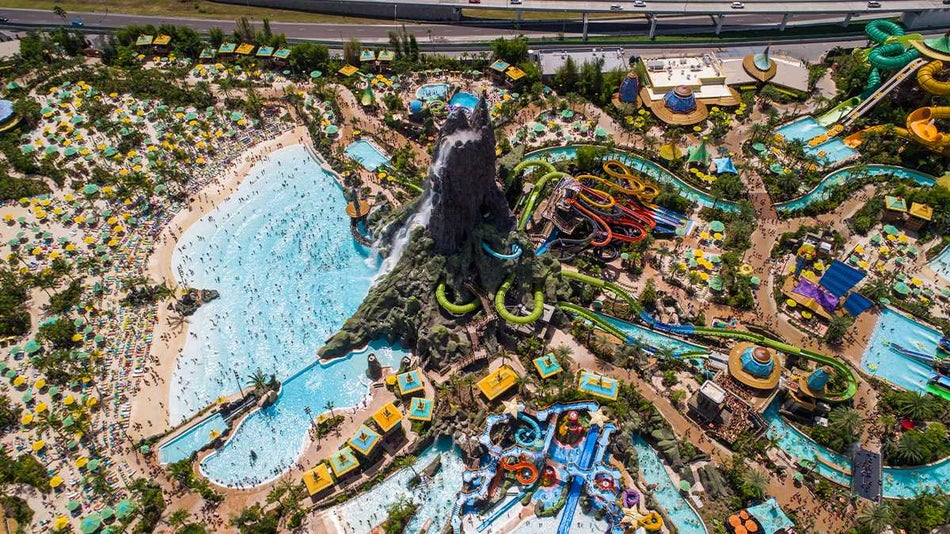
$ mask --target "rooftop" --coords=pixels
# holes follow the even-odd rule
[[[480,390],[489,400],[493,400],[516,384],[519,376],[513,369],[507,366],[502,366],[497,369],[478,381],[477,385]]]
[[[434,404],[433,400],[421,397],[414,397],[411,402],[409,411],[407,416],[410,420],[429,421],[432,419]]]
[[[387,433],[401,422],[402,418],[402,414],[395,406],[393,402],[389,402],[377,411],[372,417],[374,421],[383,433]]]
[[[553,353],[550,353],[533,360],[533,363],[539,375],[543,379],[553,376],[563,371],[562,367]]]
[[[539,62],[541,66],[542,76],[551,76],[571,58],[579,68],[583,63],[593,63],[599,60],[604,60],[601,69],[604,72],[620,69],[625,70],[629,69],[629,59],[631,54],[622,48],[596,48],[588,51],[580,50],[542,51],[538,53]]]
[[[359,464],[352,449],[346,446],[333,454],[328,458],[333,474],[338,478],[352,471],[357,468]]]
[[[424,386],[419,372],[417,369],[413,369],[396,377],[400,395],[407,395],[422,390]]]
[[[588,370],[584,370],[579,374],[578,385],[579,390],[597,397],[609,400],[616,400],[619,392],[619,388],[617,380],[594,373]]]
[[[933,208],[929,205],[913,202],[908,213],[912,216],[921,219],[928,221],[932,220],[933,212]]]
[[[334,482],[330,474],[330,470],[326,463],[321,462],[314,468],[305,472],[303,476],[303,480],[307,488],[309,495],[313,496],[334,485]]]
[[[379,434],[364,424],[357,429],[353,436],[347,442],[353,449],[365,456],[369,455],[381,438]]]

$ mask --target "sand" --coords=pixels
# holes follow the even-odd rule
[[[233,193],[260,159],[281,148],[299,143],[311,144],[305,127],[299,126],[278,137],[255,145],[243,153],[226,172],[195,195],[188,207],[180,211],[169,223],[155,241],[155,249],[149,260],[147,271],[149,276],[177,290],[181,288],[173,274],[171,264],[172,253],[179,239],[188,228]],[[159,377],[158,381],[143,381],[131,404],[131,412],[128,430],[129,437],[134,440],[170,431],[168,416],[169,383],[187,334],[187,321],[179,322],[172,319],[176,314],[161,304],[156,312],[156,322],[150,358],[155,363],[153,369]]]

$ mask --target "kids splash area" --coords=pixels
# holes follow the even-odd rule
[[[625,438],[615,435],[617,429],[597,402],[558,403],[540,410],[533,410],[516,401],[505,401],[505,413],[488,416],[478,441],[486,451],[478,465],[468,468],[463,474],[464,483],[453,511],[452,525],[454,532],[496,532],[515,517],[526,522],[524,513],[511,514],[510,510],[515,507],[534,512],[534,517],[556,517],[558,534],[570,532],[579,525],[616,534],[627,532],[664,532],[664,518],[659,512],[646,508],[643,486],[624,482],[639,479],[621,471],[624,465],[611,460],[610,446],[612,440]],[[578,505],[583,497],[585,505]]]

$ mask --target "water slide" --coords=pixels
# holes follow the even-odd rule
[[[559,302],[557,306],[561,310],[581,317],[589,321],[599,328],[623,341],[629,341],[628,337],[623,331],[606,321],[596,314],[585,308],[572,304],[564,302]]]
[[[514,437],[517,444],[523,447],[536,449],[540,447],[543,435],[537,421],[522,412],[518,412],[518,420],[526,425],[529,428],[519,428]],[[527,431],[533,433],[533,438],[526,438],[521,431]]]
[[[933,395],[941,398],[945,400],[950,401],[950,390],[945,389],[936,384],[928,384],[926,390],[929,393]]]
[[[516,504],[520,502],[523,497],[530,492],[534,491],[534,487],[529,487],[505,503],[496,507],[489,516],[478,525],[476,529],[479,533],[488,528],[492,523]]]
[[[913,47],[907,47],[899,42],[887,42],[876,47],[869,52],[868,59],[872,66],[881,70],[888,71],[896,71],[901,69],[908,64],[919,57],[919,51]]]
[[[440,282],[436,289],[436,298],[439,305],[448,312],[457,315],[464,315],[476,311],[480,306],[479,298],[475,297],[469,302],[462,304],[456,304],[448,300],[445,292],[446,286],[444,282]]]
[[[562,518],[557,530],[557,534],[568,534],[571,528],[576,507],[585,481],[581,476],[574,475],[571,484],[568,495],[562,514]],[[589,469],[593,457],[593,453],[597,443],[597,430],[595,426],[591,426],[585,439],[585,443],[578,462],[578,467],[582,469]]]
[[[930,354],[930,355],[904,347],[896,343],[885,341],[885,344],[893,351],[904,356],[918,360],[926,364],[934,364],[934,355]]]
[[[557,178],[569,175],[556,170],[552,164],[544,160],[538,159],[523,160],[515,166],[512,172],[516,174],[527,168],[536,167],[540,167],[547,172],[535,183],[522,212],[521,218],[518,223],[518,230],[524,230],[535,208],[536,203],[544,188],[548,181],[553,178]]]
[[[927,92],[934,95],[941,96],[950,96],[950,81],[941,81],[934,77],[935,74],[943,70],[944,66],[943,62],[939,60],[935,60],[926,64],[918,70],[916,79],[919,86]]]
[[[950,133],[939,131],[935,123],[935,119],[950,119],[950,106],[943,106],[939,107],[925,107],[917,109],[908,114],[906,121],[906,128],[879,125],[870,127],[855,133],[844,139],[849,146],[855,147],[861,144],[865,135],[874,132],[884,132],[891,131],[897,135],[905,138],[943,155],[950,156]]]
[[[565,270],[562,269],[560,274],[564,278],[577,281],[591,285],[601,289],[609,291],[625,301],[634,311],[638,313],[642,312],[642,307],[638,301],[621,287],[613,283],[577,272]],[[619,338],[625,339],[625,335],[620,335]]]
[[[519,258],[522,254],[523,251],[521,246],[515,243],[511,244],[509,253],[500,253],[491,248],[491,246],[486,242],[482,240],[481,247],[486,253],[500,260],[511,260]]]
[[[926,60],[911,58],[908,62],[895,74],[847,114],[841,118],[840,123],[846,127],[866,113],[880,101],[924,64]],[[908,57],[902,53],[895,57],[887,56],[882,52],[876,56],[878,60],[891,64],[897,61],[899,56],[900,61],[908,61]],[[896,46],[889,49],[896,51],[898,47],[903,49],[902,45],[895,43],[890,43]],[[919,54],[915,48],[911,48],[914,52]]]
[[[686,335],[694,335],[696,326],[687,324],[675,325],[661,322],[656,319],[645,311],[640,311],[640,319],[649,326],[654,329],[664,332]]]
[[[516,478],[519,483],[524,486],[528,486],[538,480],[539,474],[536,466],[531,462],[510,456],[503,459],[500,463],[501,467],[505,470],[514,472]],[[514,458],[514,461],[510,460]]]
[[[590,240],[590,244],[596,247],[601,247],[610,243],[613,239],[613,233],[609,225],[598,215],[587,208],[580,202],[574,199],[569,199],[568,204],[573,207],[592,220],[603,229],[604,237],[598,240],[592,239]],[[596,234],[596,227],[594,230]]]
[[[502,284],[496,293],[494,299],[495,308],[499,316],[507,322],[515,324],[523,325],[532,323],[538,320],[542,315],[544,302],[543,297],[543,291],[537,289],[534,293],[534,307],[528,315],[522,316],[515,315],[508,311],[505,305],[505,298],[508,290],[513,282],[514,277],[510,276]]]

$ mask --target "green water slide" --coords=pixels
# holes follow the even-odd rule
[[[919,57],[919,51],[913,47],[907,48],[899,42],[889,42],[880,45],[871,50],[868,56],[868,60],[875,68],[888,71],[897,71]]]
[[[869,22],[865,27],[865,33],[869,40],[875,43],[882,44],[890,38],[903,36],[905,32],[902,26],[889,20],[877,19]]]
[[[519,162],[512,171],[515,175],[528,167],[540,167],[547,171],[535,184],[527,200],[518,224],[518,229],[522,231],[525,227],[545,186],[549,180],[556,177],[567,176],[566,174],[556,170],[552,164],[544,160],[536,159],[532,159]]]
[[[617,285],[607,281],[580,273],[566,270],[561,270],[561,276],[568,279],[574,280],[591,285],[612,292],[620,298],[627,302],[630,307],[638,314],[642,311],[642,307],[638,301],[621,287]]]
[[[827,365],[833,368],[843,375],[847,381],[847,386],[844,391],[834,394],[827,395],[824,399],[833,402],[840,402],[845,401],[853,397],[857,391],[858,386],[856,377],[851,369],[837,359],[791,345],[755,333],[724,329],[701,327],[695,327],[695,334],[736,339],[769,347],[789,354],[793,354],[816,362],[822,365]]]
[[[625,342],[627,338],[625,333],[618,328],[603,319],[595,313],[585,308],[565,302],[560,302],[556,305],[561,310],[581,317],[589,321],[599,328]]]
[[[456,304],[448,300],[445,292],[446,286],[444,282],[440,282],[436,289],[436,299],[440,306],[447,311],[455,315],[462,315],[476,311],[480,307],[480,303],[477,297],[473,298],[470,302],[462,304]]]
[[[950,401],[950,391],[944,389],[936,385],[932,384],[928,384],[926,390],[929,393],[933,395],[941,398],[945,400]]]
[[[521,325],[533,323],[539,319],[542,315],[544,302],[543,297],[543,291],[537,289],[534,293],[534,305],[532,310],[528,315],[522,316],[515,315],[508,311],[505,305],[505,297],[515,277],[511,276],[500,286],[494,297],[494,302],[496,310],[499,316],[507,322]]]

